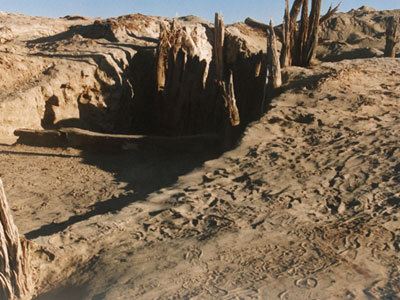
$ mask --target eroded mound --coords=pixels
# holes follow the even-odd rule
[[[204,133],[215,130],[214,120],[219,116],[210,116],[215,109],[211,100],[215,97],[212,55],[211,51],[199,54],[199,62],[189,63],[187,74],[177,86],[193,86],[184,91],[172,86],[169,95],[160,97],[156,90],[156,61],[155,55],[161,25],[172,21],[165,18],[135,14],[105,20],[74,17],[52,19],[2,13],[0,19],[2,26],[0,30],[0,71],[3,75],[0,80],[0,132],[2,140],[12,140],[14,130],[19,128],[38,129],[49,129],[67,127],[75,127],[110,133],[157,134],[175,135]],[[398,11],[375,11],[364,7],[347,13],[337,14],[322,27],[321,36],[323,42],[318,51],[318,57],[324,61],[342,60],[348,58],[362,58],[380,56],[384,47],[384,35],[387,18],[393,15],[399,15]],[[253,28],[243,23],[237,23],[227,27],[225,54],[229,67],[233,72],[238,105],[243,121],[243,127],[260,116],[261,94],[264,77],[260,75],[259,65],[262,58],[258,53],[266,51],[266,33],[261,29]],[[176,20],[185,28],[196,28],[199,35],[196,43],[203,49],[212,48],[212,24],[191,16]],[[183,106],[170,100],[181,98],[187,103]],[[201,69],[204,59],[206,73],[202,79]],[[170,115],[186,116],[178,120]]]
[[[385,35],[388,18],[392,16],[400,16],[400,10],[382,11],[378,11],[369,7],[363,6],[358,9],[354,9],[346,13],[339,13],[325,23],[321,31],[321,38],[323,42],[320,48],[319,58],[324,61],[340,61],[345,59],[368,58],[383,56],[383,51],[385,47]]]

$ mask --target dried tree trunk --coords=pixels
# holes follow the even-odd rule
[[[268,25],[260,22],[249,17],[244,20],[245,24],[251,27],[262,30],[266,32],[267,32],[268,28]]]
[[[292,6],[290,13],[291,25],[291,29],[295,28],[296,26],[297,19],[298,15],[299,15],[303,0],[295,0]]]
[[[297,20],[300,10],[302,6],[303,0],[295,0],[289,14],[289,0],[286,0],[284,23],[283,44],[281,54],[281,63],[283,67],[291,66],[293,63],[293,57],[295,54],[295,41],[297,29]]]
[[[301,65],[305,65],[304,56],[306,52],[307,54],[307,46],[308,34],[309,20],[308,11],[309,9],[308,4],[308,0],[303,0],[302,8],[302,12],[299,31],[298,36],[297,43],[296,47],[297,49],[295,57],[297,58],[296,64]]]
[[[275,32],[272,21],[270,21],[269,32],[269,38],[267,56],[268,54],[269,76],[269,84],[270,84],[272,88],[277,88],[281,87],[282,83],[281,67],[280,62],[279,56],[277,48],[277,40]]]
[[[217,12],[215,15],[215,20],[214,41],[214,51],[216,71],[216,76],[217,81],[222,81],[224,76],[224,65],[223,52],[223,48],[225,37],[225,28],[224,24],[223,19]]]
[[[11,300],[18,299],[24,299],[29,297],[32,291],[33,283],[32,285],[29,254],[29,245],[27,241],[19,237],[18,230],[14,223],[4,190],[2,181],[0,179],[0,299],[7,299]]]
[[[333,8],[332,9],[332,4],[329,8],[328,11],[325,15],[320,18],[320,23],[319,21],[320,25],[321,25],[327,21],[336,13],[337,13],[338,10],[341,4],[340,2],[338,5]]]
[[[333,8],[332,5],[324,16],[320,17],[321,5],[321,0],[312,0],[312,5],[310,14],[308,14],[309,6],[309,0],[295,0],[289,13],[289,0],[286,0],[284,23],[283,30],[283,44],[281,54],[281,63],[283,67],[289,66],[293,64],[300,66],[309,66],[316,55],[316,51],[318,44],[319,26],[329,19],[338,11],[340,4]],[[301,19],[298,25],[297,19],[301,9]]]
[[[236,126],[240,125],[240,118],[239,111],[236,104],[236,99],[234,89],[234,84],[232,71],[230,74],[228,83],[224,82],[222,86],[223,90],[223,97],[225,104],[225,106],[229,114],[229,116],[230,122],[232,126]]]
[[[399,20],[393,16],[388,19],[387,25],[386,36],[386,44],[384,53],[385,57],[389,57],[394,58],[396,54],[396,45],[399,41],[398,30],[399,24]]]
[[[170,43],[170,31],[167,29],[165,24],[160,24],[160,37],[157,52],[158,53],[156,66],[157,68],[156,73],[157,87],[157,91],[163,91],[166,83],[166,72],[168,61],[169,51],[171,46]]]
[[[228,80],[225,80],[224,75],[226,73],[224,69],[224,62],[223,49],[225,37],[225,28],[223,20],[221,16],[217,12],[215,15],[214,44],[214,57],[216,69],[216,81],[221,93],[226,111],[226,113],[229,117],[230,122],[231,126],[236,126],[240,125],[240,118],[239,111],[236,104],[236,99],[234,89],[233,75],[231,71]]]
[[[312,6],[310,14],[309,23],[307,42],[307,47],[303,57],[303,66],[310,66],[311,62],[315,57],[318,44],[320,20],[321,2],[323,0],[312,0]]]
[[[290,30],[291,22],[289,10],[289,0],[285,0],[285,8],[283,35],[282,47],[281,56],[281,63],[282,67],[286,67],[291,65],[292,61],[291,56],[291,32]]]

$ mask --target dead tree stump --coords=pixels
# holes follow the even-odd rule
[[[398,19],[393,16],[388,19],[387,25],[386,36],[386,44],[384,53],[385,57],[387,57],[394,58],[396,54],[396,45],[399,41],[398,29],[399,25],[399,19]]]
[[[31,294],[33,285],[31,278],[29,243],[24,238],[20,238],[17,227],[14,223],[10,208],[8,204],[1,179],[0,180],[0,299],[7,299],[11,300],[18,299],[27,299]]]
[[[268,45],[267,55],[268,57],[269,81],[269,85],[273,88],[275,89],[281,87],[282,83],[281,67],[280,62],[277,46],[277,40],[272,20],[270,22],[268,40],[269,40]]]
[[[240,125],[240,118],[239,111],[237,107],[235,94],[234,89],[233,73],[229,70],[229,77],[225,79],[226,70],[224,68],[224,48],[223,50],[225,35],[225,28],[222,16],[217,13],[215,15],[214,42],[213,48],[216,72],[216,82],[219,88],[222,97],[224,101],[225,113],[229,118],[230,125],[234,127]]]

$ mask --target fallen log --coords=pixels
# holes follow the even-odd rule
[[[268,25],[261,22],[255,20],[249,17],[245,19],[245,24],[253,28],[260,29],[266,32],[268,31]]]
[[[18,138],[17,143],[33,146],[52,147],[68,147],[96,152],[111,152],[127,150],[159,150],[157,149],[176,151],[198,151],[205,150],[202,148],[211,149],[218,146],[219,138],[216,134],[186,136],[174,137],[131,135],[109,134],[93,132],[76,128],[66,128],[58,130],[40,130],[20,129],[13,132]],[[50,140],[52,142],[50,146],[45,143]],[[56,141],[52,137],[57,137]]]
[[[10,208],[6,198],[2,181],[0,180],[0,299],[16,300],[19,299],[26,299],[30,297],[33,290],[33,285],[31,272],[30,255],[30,247],[28,241],[20,237],[16,226],[14,223]]]

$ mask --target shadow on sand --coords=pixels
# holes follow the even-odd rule
[[[41,236],[48,236],[63,231],[72,225],[86,220],[95,216],[111,213],[116,213],[131,204],[137,201],[145,200],[148,195],[161,189],[172,185],[177,182],[178,178],[203,165],[205,161],[216,158],[222,153],[214,148],[206,149],[199,144],[199,151],[193,151],[175,150],[171,149],[167,150],[156,149],[148,151],[129,151],[117,153],[105,153],[83,152],[84,163],[95,166],[104,171],[114,174],[116,182],[129,183],[126,187],[126,191],[134,191],[134,193],[116,198],[112,198],[92,205],[86,213],[79,215],[74,215],[64,222],[56,223],[50,223],[26,233],[26,238],[31,239],[35,239]]]

